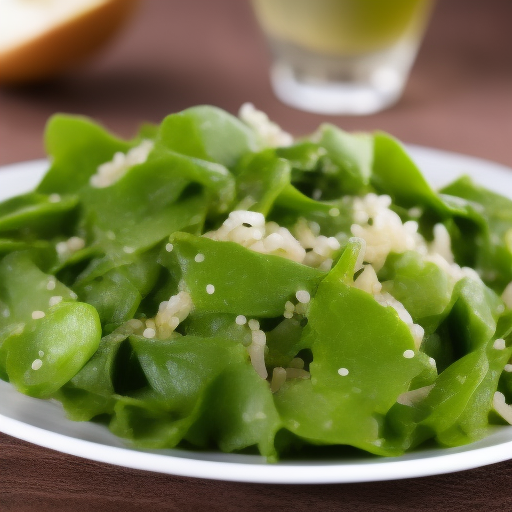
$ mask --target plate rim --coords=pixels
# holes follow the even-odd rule
[[[439,448],[442,454],[410,459],[390,458],[365,459],[365,463],[321,461],[286,461],[273,464],[261,463],[262,457],[255,457],[254,463],[209,460],[182,457],[177,454],[147,452],[129,447],[117,447],[91,441],[49,430],[0,414],[0,432],[45,448],[90,460],[128,468],[186,477],[236,482],[267,484],[317,484],[354,483],[384,481],[431,476],[472,469],[512,459],[512,439],[493,445],[466,449],[451,454],[449,448]],[[506,173],[512,186],[512,169],[502,164],[471,156],[427,147],[407,144],[406,146],[414,160],[431,159],[440,159],[463,168],[456,175],[465,174],[475,177],[484,166],[487,175]],[[7,178],[7,174],[22,173],[30,186],[24,189],[32,189],[49,164],[47,159],[39,159],[0,166],[0,180]],[[429,181],[429,170],[422,169]],[[512,189],[506,194],[512,198]],[[238,454],[229,454],[236,459]],[[512,428],[505,425],[502,430]]]

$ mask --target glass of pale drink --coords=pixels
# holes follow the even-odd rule
[[[303,110],[325,114],[349,114],[360,115],[373,113],[392,105],[400,98],[419,47],[433,4],[433,0],[252,0],[257,17],[269,43],[274,58],[271,70],[271,80],[276,95],[285,103]]]

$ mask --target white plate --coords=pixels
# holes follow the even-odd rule
[[[145,451],[128,448],[104,427],[91,423],[75,423],[66,419],[60,405],[51,401],[38,400],[19,394],[8,384],[0,381],[0,431],[17,438],[42,446],[70,454],[102,462],[138,469],[184,476],[243,482],[301,484],[365,482],[426,476],[474,468],[512,458],[512,427],[497,427],[490,436],[476,443],[452,449],[429,449],[394,458],[369,457],[336,461],[303,461],[268,464],[260,457],[206,452],[190,452],[181,450]],[[512,198],[512,169],[490,162],[460,155],[412,146],[411,153],[431,183],[437,187],[449,182],[461,174],[466,173],[490,189]],[[0,200],[32,189],[42,175],[47,165],[44,160],[6,166],[0,169]]]

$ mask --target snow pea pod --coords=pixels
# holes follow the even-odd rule
[[[416,446],[430,437],[435,437],[438,442],[450,446],[456,446],[477,440],[485,435],[488,429],[488,416],[492,406],[492,397],[497,388],[500,375],[512,352],[509,338],[512,327],[510,319],[497,323],[500,300],[482,282],[466,278],[458,282],[454,290],[454,305],[443,324],[446,330],[443,342],[453,345],[454,361],[442,371],[427,394],[416,403],[409,406],[397,404],[389,414],[388,420],[396,431],[401,432],[406,447]],[[504,335],[508,342],[506,347],[494,340]]]
[[[268,218],[291,228],[297,221],[300,218],[315,222],[319,225],[321,233],[325,236],[336,236],[338,239],[340,234],[345,234],[347,239],[350,235],[350,227],[353,223],[352,212],[352,203],[350,199],[345,198],[338,201],[324,202],[315,200],[305,195],[292,185],[290,184],[285,186],[280,195],[276,198],[275,205]]]
[[[6,362],[6,340],[12,335],[18,334],[24,330],[26,324],[31,321],[33,311],[46,312],[50,305],[50,300],[74,301],[75,297],[72,291],[53,277],[42,272],[34,263],[28,251],[10,253],[0,261],[0,378],[8,379],[5,368]]]
[[[161,123],[158,142],[169,149],[188,156],[221,164],[229,168],[233,168],[242,155],[259,149],[254,133],[238,119],[224,111],[215,107],[207,106],[198,106],[190,108],[178,113],[167,116]]]
[[[322,157],[326,155],[327,151],[322,147],[316,143],[306,140],[304,140],[290,146],[278,148],[275,149],[276,155],[289,161],[293,169],[294,185],[296,181],[301,182],[304,177],[304,173],[310,173],[318,169]]]
[[[127,277],[118,269],[114,269],[90,282],[75,288],[81,300],[90,304],[95,307],[99,315],[102,325],[115,324],[120,324],[134,317],[136,311],[142,299],[141,295],[137,289]]]
[[[263,152],[251,155],[242,162],[239,166],[240,169],[237,174],[237,196],[239,201],[249,198],[255,202],[249,208],[254,211],[261,212],[265,217],[272,207],[277,197],[290,182],[291,172],[291,167],[288,161],[282,158],[276,157],[274,150],[269,149]]]
[[[436,361],[438,370],[442,372],[458,359],[474,350],[481,349],[492,337],[496,330],[496,322],[504,306],[502,302],[491,289],[487,288],[481,281],[471,278],[464,278],[455,284],[450,302],[443,313],[444,319],[434,332],[427,334],[420,349]]]
[[[156,262],[156,251],[150,251],[141,255],[132,263],[117,266],[93,279],[83,280],[73,287],[81,300],[94,306],[97,310],[103,325],[114,324],[118,325],[134,317],[142,299],[153,289],[159,277],[162,267]]]
[[[123,141],[111,135],[97,124],[84,117],[58,114],[51,117],[47,124],[45,132],[45,144],[47,152],[52,157],[52,165],[37,188],[37,192],[48,194],[54,193],[65,194],[77,193],[88,184],[91,176],[96,173],[98,166],[111,160],[116,152],[126,152],[135,144]]]
[[[27,242],[4,238],[0,238],[0,257],[11,252],[18,251],[30,248],[31,244]]]
[[[503,307],[503,303],[495,293],[481,282],[470,278],[465,278],[458,282],[453,292],[456,299],[446,321],[448,332],[456,353],[459,357],[485,346],[493,336],[496,330],[497,320]]]
[[[233,314],[205,313],[195,310],[187,318],[182,326],[185,334],[195,336],[206,338],[213,337],[220,337],[241,343],[246,346],[251,343],[251,332],[247,325],[240,325],[235,322],[236,316]]]
[[[27,322],[31,317],[34,311],[47,311],[50,305],[50,298],[57,297],[53,300],[72,301],[76,298],[73,292],[53,276],[44,273],[36,265],[27,251],[10,253],[0,263],[0,286],[3,291],[4,300],[8,306],[10,312],[8,322]]]
[[[379,272],[379,278],[383,283],[383,290],[390,293],[396,299],[403,304],[412,317],[414,321],[422,326],[427,334],[433,333],[443,319],[448,313],[452,297],[453,285],[448,275],[435,263],[425,261],[423,257],[416,252],[409,251],[399,255],[391,255],[387,258],[385,266]]]
[[[445,194],[449,194],[454,197],[469,201],[473,207],[472,215],[465,216],[473,225],[472,229],[467,229],[467,221],[460,226],[464,231],[464,236],[459,236],[456,244],[458,252],[464,251],[471,259],[470,264],[479,272],[486,283],[501,293],[507,284],[512,281],[512,201],[475,184],[469,177],[463,177],[441,190]],[[456,223],[462,220],[455,218]]]
[[[191,413],[196,403],[203,395],[205,390],[227,365],[243,362],[248,358],[245,348],[241,345],[235,342],[221,338],[203,338],[192,336],[186,336],[165,340],[159,340],[147,339],[141,336],[130,336],[130,342],[134,349],[146,377],[152,389],[159,394],[169,409],[182,417]]]
[[[377,191],[382,194],[388,194],[398,205],[408,208],[415,206],[427,206],[442,217],[450,217],[450,210],[446,205],[432,189],[423,176],[420,171],[399,141],[384,132],[377,132],[374,136],[374,153],[371,182]]]
[[[211,385],[202,403],[200,416],[191,427],[186,436],[186,440],[199,447],[206,448],[211,445],[216,445],[224,452],[238,451],[256,445],[260,453],[271,461],[275,461],[277,456],[274,441],[275,435],[282,425],[274,404],[268,382],[260,378],[249,363],[232,365],[222,372]]]
[[[437,440],[444,445],[451,446],[458,446],[473,442],[486,436],[490,431],[489,416],[493,406],[493,397],[498,385],[499,379],[505,365],[512,355],[512,347],[510,341],[505,349],[497,349],[494,345],[496,340],[491,340],[485,350],[480,353],[480,359],[487,359],[488,365],[485,376],[473,392],[469,401],[455,424],[448,429],[437,433]],[[472,370],[466,377],[471,380],[473,375]],[[478,362],[477,367],[482,363]]]
[[[233,242],[216,241],[183,233],[175,233],[170,239],[174,249],[168,256],[168,262],[164,263],[178,279],[182,279],[185,287],[191,295],[194,306],[198,311],[237,314],[253,317],[277,317],[283,314],[285,301],[293,299],[297,290],[307,290],[312,295],[325,272],[276,256],[256,253]],[[199,254],[204,255],[204,260],[198,263],[194,258]]]
[[[133,327],[129,322],[122,325],[111,333],[102,338],[96,352],[77,374],[56,393],[55,398],[61,401],[69,418],[75,421],[88,421],[101,414],[113,414],[116,402],[114,384],[114,380],[116,368],[116,359],[121,345],[134,331]]]
[[[126,218],[131,216],[131,227],[123,225],[117,221],[112,220],[112,225],[107,221],[116,217],[113,211],[105,215],[104,222],[100,228],[101,232],[96,246],[103,252],[104,256],[93,259],[87,267],[77,276],[75,285],[80,286],[89,282],[115,268],[134,263],[149,249],[156,245],[175,231],[190,229],[194,231],[200,230],[206,214],[206,205],[203,196],[195,196],[172,204],[156,212],[139,212],[139,221],[135,221],[135,214],[127,214]]]
[[[364,134],[349,134],[332,125],[324,124],[314,135],[315,142],[305,140],[289,147],[276,149],[276,154],[290,161],[293,168],[292,184],[309,197],[319,195],[324,200],[331,200],[339,198],[345,194],[354,194],[369,191],[369,185],[373,152],[373,141],[371,136]]]
[[[492,408],[492,399],[497,387],[499,378],[504,366],[512,353],[512,347],[505,350],[496,350],[493,345],[495,340],[491,340],[487,347],[468,354],[455,362],[440,375],[426,398],[417,406],[420,416],[424,418],[420,420],[413,445],[417,445],[426,438],[425,432],[432,432],[440,443],[449,446],[459,446],[479,439],[487,434],[489,425],[488,416]]]
[[[298,353],[302,349],[301,339],[303,328],[301,321],[295,318],[285,319],[281,322],[273,329],[266,333],[266,338],[268,351],[265,356],[265,360],[268,367],[287,367],[291,361]]]
[[[110,430],[116,435],[129,440],[138,448],[155,449],[173,448],[181,441],[192,424],[198,413],[193,414],[179,419],[174,412],[170,411],[159,395],[150,389],[144,389],[131,396],[116,396],[116,402],[113,415],[109,425]],[[199,404],[195,408],[199,410]]]
[[[168,160],[152,160],[131,168],[123,178],[106,188],[88,188],[83,191],[83,206],[87,220],[99,230],[110,235],[113,247],[127,247],[135,249],[147,249],[176,230],[192,224],[191,220],[195,215],[199,215],[197,223],[202,220],[202,212],[208,209],[208,198],[199,192],[177,201],[187,185],[194,181],[194,172],[198,171],[198,164],[190,159],[175,154],[174,167],[169,167]],[[211,172],[203,166],[201,172],[205,175]],[[103,237],[102,244],[107,245],[108,237]],[[186,174],[191,174],[191,178],[187,178]]]
[[[512,402],[512,356],[507,363],[500,377],[498,390],[505,394],[508,403]],[[498,325],[498,331],[503,332],[502,337],[506,339],[510,338],[512,331],[512,310],[508,310],[500,319]]]
[[[97,349],[101,338],[101,328],[98,314],[92,306],[82,303],[64,302],[51,307],[43,318],[27,322],[24,332],[12,335],[3,343],[2,350],[6,352],[5,367],[10,382],[20,391],[29,395],[41,398],[48,398],[74,376],[84,365]]]
[[[367,134],[350,134],[330,124],[321,125],[320,131],[314,136],[318,139],[318,144],[326,150],[326,154],[321,161],[321,170],[318,184],[324,199],[332,199],[347,195],[360,194],[368,191],[372,169],[373,151],[373,137]]]
[[[332,444],[347,444],[380,454],[391,454],[395,448],[383,444],[380,423],[399,395],[407,390],[413,378],[420,374],[428,364],[427,357],[415,352],[413,338],[408,328],[393,309],[380,306],[371,295],[350,286],[362,243],[353,239],[349,243],[336,266],[320,284],[307,313],[308,323],[303,332],[302,346],[312,348],[313,360],[310,365],[311,381],[291,383],[275,395],[276,405],[287,428],[297,435],[317,443]]]
[[[11,232],[18,232],[22,229],[25,235],[30,234],[42,237],[51,237],[63,231],[69,231],[73,223],[74,218],[71,212],[78,204],[78,197],[73,195],[53,197],[32,192],[8,200],[0,204],[0,233]]]

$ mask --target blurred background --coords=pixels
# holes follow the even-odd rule
[[[158,122],[166,115],[197,104],[212,104],[236,114],[241,104],[249,101],[294,135],[310,133],[322,122],[331,122],[347,130],[386,130],[405,142],[464,153],[512,166],[512,47],[510,43],[510,21],[512,17],[512,1],[506,0],[439,0],[402,98],[396,105],[380,113],[361,117],[315,115],[284,106],[273,94],[268,77],[270,54],[248,0],[146,0],[139,2],[134,15],[120,33],[99,54],[56,79],[35,85],[0,87],[0,165],[44,156],[42,137],[45,122],[55,111],[91,116],[121,136],[131,137],[143,121]]]

